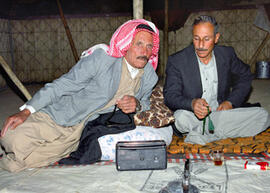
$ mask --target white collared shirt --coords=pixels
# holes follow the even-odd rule
[[[210,106],[213,112],[214,111],[218,108],[219,105],[217,100],[218,84],[218,78],[217,73],[216,62],[215,58],[214,51],[212,51],[212,57],[209,62],[208,64],[204,64],[204,63],[200,61],[199,57],[196,54],[199,65],[201,79],[202,85],[202,89],[203,93],[201,98],[204,98]]]
[[[130,73],[132,79],[134,79],[139,72],[139,69],[135,68],[129,64],[125,58],[124,59],[127,65],[128,70]]]

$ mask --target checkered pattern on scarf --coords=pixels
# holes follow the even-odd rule
[[[112,37],[110,41],[110,45],[109,46],[105,44],[98,44],[90,48],[82,53],[81,57],[84,57],[89,55],[94,52],[94,50],[101,48],[106,51],[107,54],[113,57],[122,57],[126,55],[126,53],[130,46],[133,39],[138,32],[142,31],[146,31],[152,34],[153,36],[153,43],[152,54],[150,57],[149,61],[152,65],[155,70],[156,70],[158,63],[159,40],[159,31],[153,23],[149,21],[142,19],[133,19],[135,20],[130,20],[121,25],[115,32]],[[153,32],[152,32],[146,29],[140,28],[136,29],[136,27],[141,24],[144,24],[149,26],[155,31]]]

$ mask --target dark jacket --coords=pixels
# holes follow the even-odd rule
[[[116,134],[135,129],[135,125],[133,116],[135,114],[126,114],[119,110],[114,113],[110,113],[102,114],[96,119],[88,122],[83,131],[80,140],[77,150],[71,153],[69,157],[61,159],[58,163],[66,165],[85,164],[91,164],[100,160],[102,154],[100,146],[98,140],[99,137],[110,134]],[[108,119],[113,122],[118,124],[111,124],[111,126],[108,126],[107,121]]]
[[[194,98],[202,98],[202,86],[199,67],[193,44],[186,48],[170,56],[169,55],[166,71],[166,79],[164,89],[164,96],[165,104],[173,111],[181,109],[192,111],[191,103]],[[234,107],[240,107],[243,103],[250,90],[253,77],[250,71],[250,67],[244,63],[237,57],[233,48],[232,47],[218,46],[213,47],[216,61],[218,77],[218,102],[219,104],[226,100],[231,102]]]

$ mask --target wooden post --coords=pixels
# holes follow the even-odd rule
[[[165,17],[164,21],[163,38],[163,63],[161,65],[161,71],[162,83],[166,82],[165,81],[165,71],[168,57],[169,53],[168,48],[168,0],[165,0],[164,17]]]
[[[133,0],[133,18],[136,19],[142,19],[143,17],[143,0]]]
[[[75,45],[73,41],[72,36],[66,21],[63,13],[61,5],[59,0],[55,0],[57,1],[57,3],[59,10],[62,22],[63,22],[65,28],[66,34],[68,38],[72,51],[75,61],[76,63],[79,59],[76,48],[75,49]]]
[[[5,61],[2,57],[1,55],[0,58],[0,63],[3,68],[11,79],[20,90],[28,101],[29,100],[32,98],[30,94],[21,82],[17,77],[12,71],[8,64]]]
[[[251,67],[251,72],[254,73],[255,73],[256,67],[255,63],[258,56],[267,42],[270,38],[270,33],[268,32],[266,36],[259,46],[254,54],[251,59],[249,63]]]

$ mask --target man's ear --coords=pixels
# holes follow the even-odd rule
[[[215,38],[215,44],[217,44],[220,37],[220,33],[218,33],[220,32],[216,33]]]

